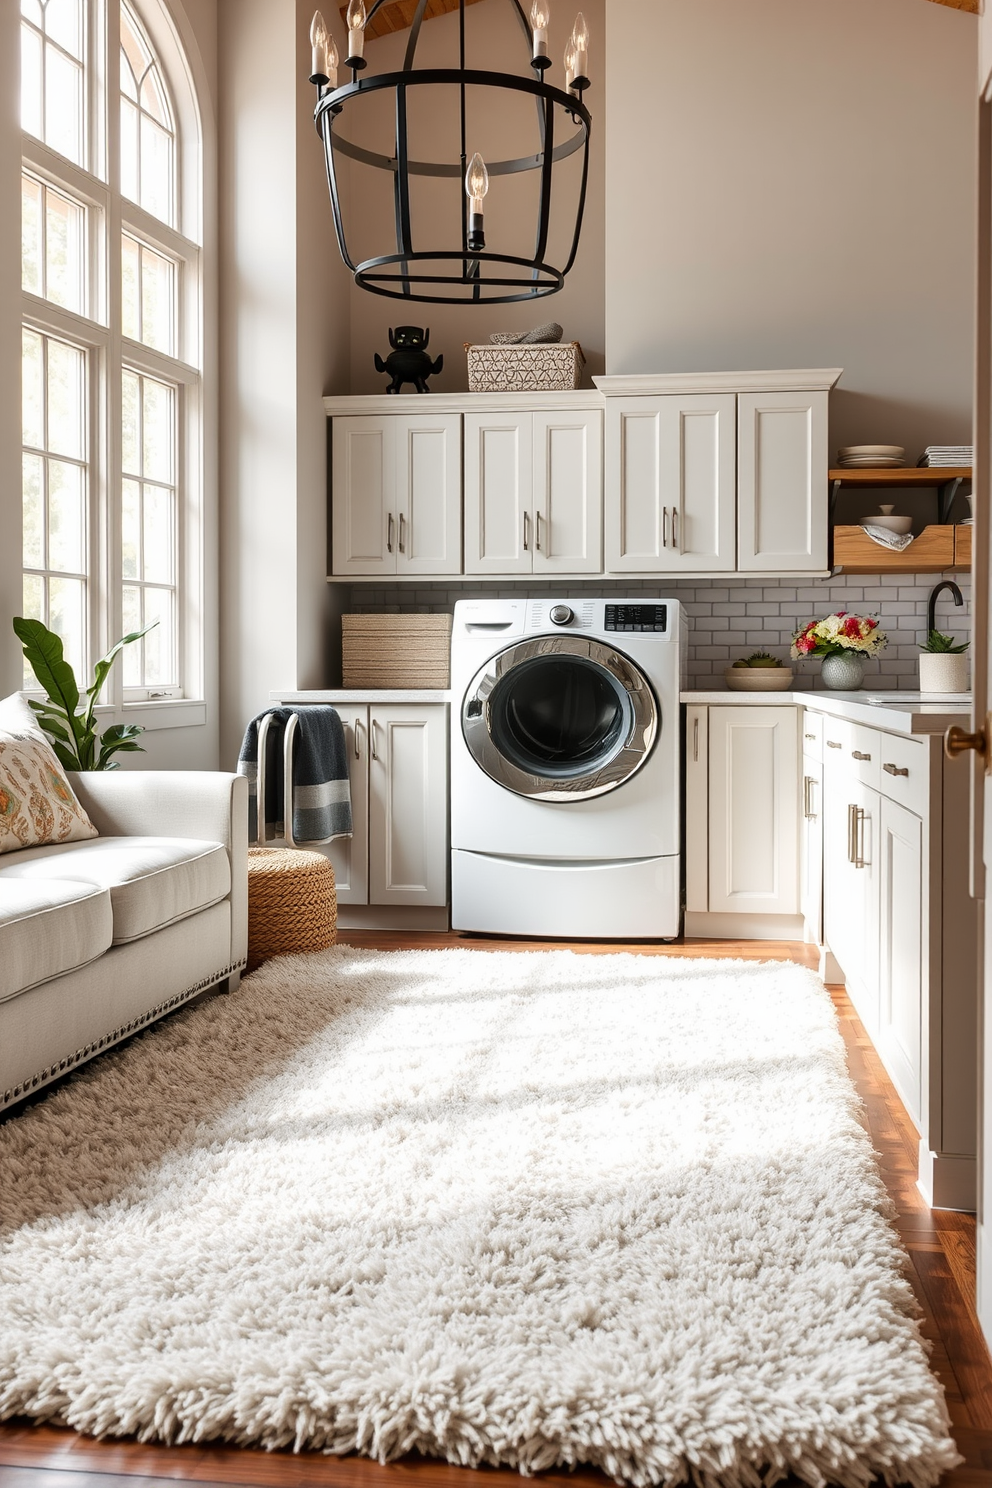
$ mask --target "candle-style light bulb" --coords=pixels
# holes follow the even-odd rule
[[[572,42],[574,47],[575,57],[574,82],[581,89],[589,86],[588,65],[589,31],[583,13],[579,12],[576,17],[572,33]]]
[[[484,219],[484,200],[489,188],[489,175],[483,159],[477,151],[472,157],[467,170],[465,180],[465,189],[469,202],[469,225],[468,246],[471,251],[480,251],[485,248]]]
[[[571,88],[574,80],[576,63],[574,42],[570,36],[566,46],[564,55],[565,85],[566,89]]]
[[[321,85],[329,81],[328,66],[328,43],[330,39],[326,24],[319,10],[314,13],[310,29],[310,40],[312,52],[312,60],[310,82]]]
[[[365,66],[363,55],[364,51],[365,28],[367,21],[366,7],[362,0],[349,0],[346,17],[349,36],[348,41],[348,55],[345,65],[352,68],[361,68]]]
[[[548,65],[548,31],[550,23],[550,7],[549,0],[533,0],[530,16],[533,38],[533,60]]]
[[[328,83],[331,89],[337,88],[338,76],[339,54],[333,36],[329,34],[326,55],[326,69]]]

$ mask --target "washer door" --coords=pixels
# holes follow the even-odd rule
[[[623,785],[645,762],[655,742],[660,722],[654,695],[640,670],[625,656],[599,640],[571,635],[552,635],[516,643],[487,662],[468,687],[462,706],[462,730],[469,752],[485,773],[500,785],[520,795],[547,801],[571,801],[595,797]]]

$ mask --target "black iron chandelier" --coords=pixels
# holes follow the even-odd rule
[[[367,12],[363,0],[351,0],[347,10],[348,44],[345,64],[352,78],[338,86],[339,51],[319,11],[311,25],[312,67],[310,79],[318,88],[314,122],[323,142],[334,223],[340,254],[360,287],[387,297],[432,303],[504,303],[545,297],[561,289],[577,253],[586,194],[591,119],[582,97],[588,85],[588,29],[579,13],[565,50],[563,88],[548,82],[550,0],[533,0],[529,22],[518,0],[509,0],[526,40],[533,76],[467,68],[465,0],[458,0],[458,68],[416,67],[415,60],[428,0],[417,0],[402,70],[364,76],[365,28],[387,0],[375,0]],[[393,176],[389,251],[354,260],[347,243],[339,157]],[[531,99],[537,113],[534,152],[487,163],[471,148],[469,99],[482,102],[488,119],[509,117],[512,104]],[[526,214],[533,237],[516,209],[500,224],[500,252],[486,245],[485,205],[491,177],[512,176],[537,171],[534,207]],[[443,90],[445,96],[432,98],[433,116],[452,120],[452,145],[445,160],[411,158],[411,110],[423,101],[426,89]],[[428,189],[429,178],[450,179],[457,194],[461,233],[446,247],[435,242],[443,216],[437,195],[418,205],[417,194]],[[370,148],[360,132],[373,106],[381,129],[383,103],[389,107],[389,154]],[[561,185],[561,162],[581,152],[570,180]],[[551,261],[552,208],[556,216],[555,242],[561,240],[560,266]],[[359,195],[355,172],[349,186]],[[512,246],[502,241],[512,232]]]

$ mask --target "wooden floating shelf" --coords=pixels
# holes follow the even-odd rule
[[[851,487],[889,486],[896,487],[916,485],[923,486],[939,486],[954,481],[972,480],[972,467],[853,468],[841,467],[828,470],[830,481]]]
[[[969,568],[971,561],[971,526],[932,525],[925,528],[907,549],[900,551],[888,549],[873,541],[859,526],[837,526],[833,528],[833,565],[847,573],[926,573]]]

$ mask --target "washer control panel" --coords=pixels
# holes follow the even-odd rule
[[[557,604],[552,606],[549,612],[549,618],[553,624],[561,626],[569,624],[574,617],[574,612],[568,605],[562,604]]]
[[[658,632],[663,633],[667,631],[667,606],[663,604],[606,604],[605,609],[605,623],[604,627],[607,632]]]

